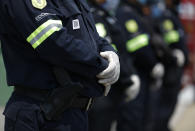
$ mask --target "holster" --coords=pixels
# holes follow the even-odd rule
[[[74,85],[64,88],[62,87],[54,89],[45,101],[41,104],[41,108],[47,120],[55,120],[59,118],[62,113],[63,115],[63,113],[66,109],[70,108],[74,100],[77,96],[80,90],[81,89],[79,85]]]
[[[62,68],[54,68],[54,73],[59,84],[59,87],[52,90],[46,99],[40,106],[42,111],[44,115],[47,120],[55,120],[59,119],[59,118],[64,111],[71,107],[72,104],[74,100],[78,97],[79,93],[82,88],[83,87],[79,84],[73,84],[70,79],[66,71]]]

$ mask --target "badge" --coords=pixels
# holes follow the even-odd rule
[[[138,31],[138,25],[136,21],[134,20],[128,20],[127,22],[126,20],[125,26],[127,30],[131,33],[134,33]]]
[[[47,2],[46,0],[31,0],[32,2],[33,7],[40,9],[43,9],[45,6],[46,8]]]
[[[172,21],[167,19],[167,21],[166,19],[163,23],[163,28],[167,31],[173,30],[174,26]]]

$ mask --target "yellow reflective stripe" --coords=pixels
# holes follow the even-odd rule
[[[115,44],[111,44],[113,48],[117,51],[118,51],[116,45]]]
[[[107,32],[105,27],[104,24],[100,23],[98,23],[94,26],[96,26],[96,29],[99,35],[99,36],[104,37],[107,35]]]
[[[42,36],[39,40],[35,42],[32,46],[34,49],[38,47],[41,43],[54,33],[56,31],[58,31],[62,28],[56,27],[54,27],[52,28]]]
[[[164,40],[169,44],[171,44],[179,41],[180,37],[179,32],[175,30],[172,30],[168,32],[164,35]]]
[[[142,34],[132,39],[127,41],[126,46],[128,52],[133,52],[148,45],[149,43],[149,38],[147,34]]]
[[[49,25],[52,24],[61,24],[62,26],[62,22],[59,20],[49,20],[47,21],[40,26],[32,33],[31,34],[27,39],[28,43],[29,42],[35,37],[44,29]]]

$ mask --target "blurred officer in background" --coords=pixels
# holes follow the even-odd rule
[[[117,130],[120,131],[128,131],[132,130],[137,131],[142,131],[144,130],[144,126],[145,120],[147,116],[147,111],[149,91],[149,87],[152,78],[155,79],[161,79],[164,73],[164,69],[163,65],[159,62],[151,45],[150,40],[150,36],[149,32],[145,29],[145,26],[141,18],[142,10],[141,6],[140,1],[132,0],[121,0],[120,6],[119,7],[116,12],[116,16],[119,21],[123,31],[124,31],[125,37],[125,46],[128,53],[133,59],[133,64],[137,71],[141,81],[141,88],[140,92],[138,96],[135,100],[128,103],[128,107],[124,107],[120,113],[121,113],[119,118],[117,122]]]
[[[144,23],[145,27],[150,32],[151,36],[151,43],[159,59],[165,67],[165,74],[161,88],[156,92],[152,92],[155,97],[150,98],[151,104],[149,110],[150,114],[146,126],[146,130],[150,131],[153,130],[157,131],[161,130],[163,131],[168,130],[168,123],[169,119],[173,112],[177,99],[177,95],[181,87],[181,81],[182,71],[184,66],[187,62],[187,51],[185,43],[185,35],[182,27],[180,23],[178,17],[176,21],[174,14],[171,15],[169,10],[165,10],[165,6],[163,1],[151,0],[141,1],[143,14],[142,19]]]
[[[0,0],[0,38],[2,41],[2,51],[7,74],[7,81],[9,86],[14,86],[14,91],[5,108],[4,114],[5,116],[5,131],[88,131],[87,111],[93,98],[108,93],[111,85],[116,82],[119,76],[120,68],[118,57],[109,43],[104,39],[99,36],[96,30],[94,21],[85,0],[22,0],[18,1],[12,0],[8,1]]]
[[[162,87],[159,92],[157,100],[156,107],[155,115],[153,120],[154,124],[151,130],[150,128],[149,131],[169,131],[168,124],[169,120],[172,115],[175,108],[175,106],[177,102],[177,97],[179,92],[181,88],[181,80],[183,73],[184,67],[187,65],[188,61],[188,53],[186,43],[186,36],[178,15],[178,10],[179,0],[166,0],[164,1],[160,1],[154,5],[151,6],[152,15],[154,20],[154,25],[156,29],[156,32],[160,34],[164,40],[164,44],[170,48],[173,60],[172,62],[168,62],[164,61],[165,70],[165,74]],[[165,5],[163,9],[163,4]]]
[[[141,0],[143,1],[139,1],[139,13],[144,27],[150,35],[150,43],[152,48],[156,55],[158,60],[164,65],[172,65],[174,62],[175,64],[175,59],[172,54],[172,52],[169,48],[165,43],[161,34],[156,31],[155,27],[155,23],[151,14],[150,6],[156,3],[156,0]],[[145,118],[144,123],[144,130],[146,130],[150,131],[152,127],[156,121],[154,119],[155,116],[158,115],[156,111],[158,101],[159,91],[162,87],[163,79],[163,77],[159,78],[152,78],[152,80],[150,82],[150,87],[148,93],[148,104],[145,110],[146,110],[147,117]]]
[[[112,86],[111,92],[109,93],[108,97],[104,97],[96,100],[94,105],[95,105],[89,113],[89,130],[92,131],[109,131],[114,120],[115,122],[117,118],[121,116],[119,115],[118,115],[120,111],[119,105],[125,105],[136,97],[139,91],[140,83],[139,77],[138,76],[132,64],[131,60],[131,56],[128,55],[125,44],[125,36],[121,30],[121,28],[116,18],[114,17],[116,8],[117,8],[119,1],[120,0],[104,0],[100,1],[96,0],[89,0],[89,4],[91,7],[92,13],[93,13],[96,25],[96,28],[100,36],[105,38],[109,43],[113,45],[119,54],[121,68],[119,80],[116,84]]]

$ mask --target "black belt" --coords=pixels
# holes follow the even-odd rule
[[[38,89],[34,88],[22,87],[15,86],[17,87],[14,87],[14,91],[16,94],[20,94],[24,96],[26,96],[39,101],[42,102],[46,99],[52,90]],[[93,100],[93,99],[88,97],[82,96],[77,96],[73,101],[70,107],[71,108],[79,108],[83,110],[88,111],[90,108],[92,104]]]

